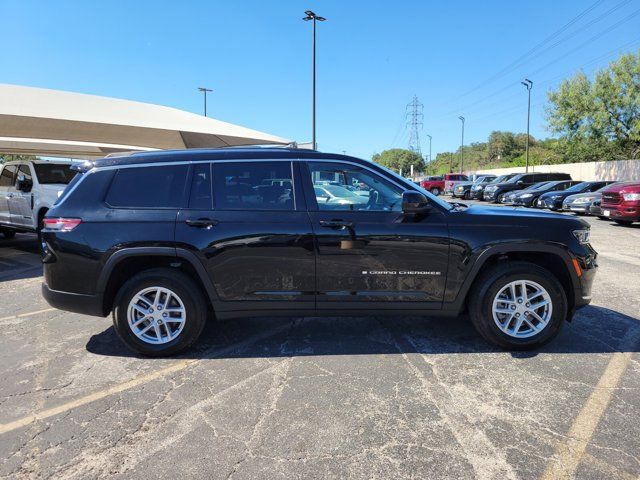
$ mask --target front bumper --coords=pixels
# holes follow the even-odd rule
[[[601,205],[602,212],[603,216],[614,219],[626,220],[631,221],[640,221],[640,207],[632,206],[626,206],[623,204],[618,205]]]
[[[577,284],[574,289],[574,306],[570,315],[572,315],[574,311],[587,305],[591,302],[592,296],[592,288],[594,279],[598,268],[597,261],[597,254],[590,245],[588,246],[589,254],[582,256],[577,256],[576,259],[581,270],[581,274],[578,278]]]
[[[553,210],[561,210],[562,208],[562,201],[560,200],[554,200],[550,198],[547,198],[543,199],[538,199],[536,206],[540,208],[547,208]]]
[[[564,203],[562,206],[562,210],[565,211],[584,213],[588,213],[590,208],[588,203],[581,204],[569,203]]]
[[[91,295],[80,294],[54,290],[50,289],[46,283],[42,283],[42,294],[46,301],[53,307],[61,310],[88,315],[103,317],[107,316],[108,312],[104,312],[103,298],[103,294]]]

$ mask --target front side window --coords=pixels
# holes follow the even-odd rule
[[[309,162],[309,170],[317,204],[319,210],[383,211],[401,211],[402,189],[394,185],[382,177],[366,169],[354,165],[328,162]]]
[[[165,166],[122,168],[118,170],[107,194],[106,201],[111,207],[130,208],[178,208],[183,195],[187,172],[187,165],[167,165]]]
[[[5,165],[0,175],[0,186],[5,187],[10,187],[14,185],[17,166],[14,164],[10,165]]]
[[[35,162],[34,167],[37,179],[40,184],[68,184],[75,176],[77,172],[71,169],[71,165],[67,164],[43,163],[39,164]]]
[[[222,162],[214,164],[213,187],[215,203],[215,208],[219,210],[244,210],[281,211],[294,210],[294,194],[291,162],[282,162],[257,161],[255,162]]]
[[[31,171],[28,165],[22,165],[21,164],[18,170],[18,176],[22,175],[23,177],[24,175],[25,180],[32,180],[32,176]]]

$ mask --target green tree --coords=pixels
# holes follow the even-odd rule
[[[547,114],[550,130],[560,135],[563,141],[557,146],[563,149],[568,159],[582,161],[624,158],[637,158],[640,153],[640,50],[635,54],[627,54],[610,63],[607,68],[596,73],[594,80],[590,81],[584,73],[579,73],[563,82],[557,90],[550,91],[548,95],[550,103]]]
[[[408,175],[410,171],[411,165],[413,165],[416,172],[424,170],[424,161],[418,154],[412,151],[404,149],[390,149],[380,152],[382,153],[375,153],[372,157],[372,161],[386,167],[398,172],[401,171],[404,175]]]
[[[0,163],[2,163],[12,161],[30,161],[35,160],[38,158],[37,157],[30,155],[18,155],[4,154],[0,153]]]

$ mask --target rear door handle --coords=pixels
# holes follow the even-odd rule
[[[344,229],[353,227],[353,222],[341,220],[330,220],[328,221],[324,220],[320,220],[319,223],[321,227],[335,229]]]
[[[184,220],[188,226],[199,228],[204,228],[208,229],[218,224],[218,221],[207,218],[200,218],[195,220],[191,219]]]

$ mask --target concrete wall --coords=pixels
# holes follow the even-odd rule
[[[640,160],[622,160],[616,161],[589,162],[564,164],[530,166],[529,172],[558,172],[570,174],[573,179],[586,181],[601,180],[640,181]],[[480,170],[475,173],[479,174],[494,174],[498,175],[510,173],[524,173],[524,167],[515,167],[513,168],[505,168],[485,170]]]

